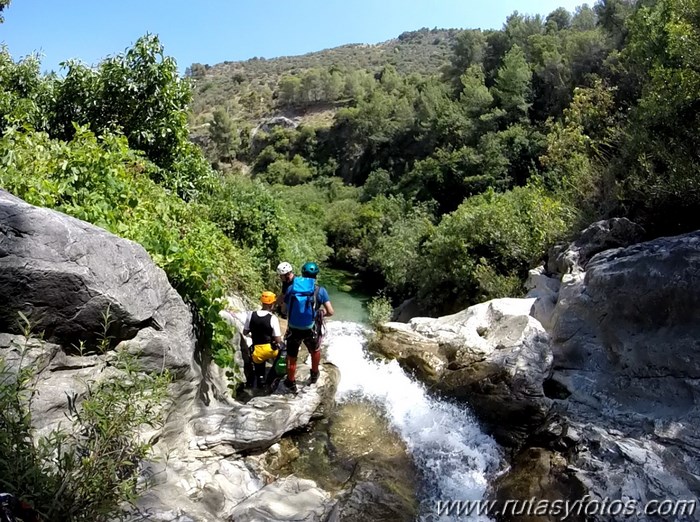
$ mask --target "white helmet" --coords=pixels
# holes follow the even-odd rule
[[[276,270],[279,275],[285,275],[293,271],[293,269],[290,263],[286,262],[283,262],[278,265]]]

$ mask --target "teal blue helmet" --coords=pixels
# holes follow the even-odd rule
[[[314,279],[318,276],[319,272],[319,268],[317,264],[313,262],[306,262],[302,267],[301,272],[303,277],[309,277]]]

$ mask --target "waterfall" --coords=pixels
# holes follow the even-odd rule
[[[400,434],[421,473],[421,487],[419,493],[421,508],[420,519],[424,521],[441,520],[434,514],[437,501],[466,500],[481,500],[488,486],[487,478],[494,474],[501,462],[500,450],[494,440],[482,432],[473,415],[466,406],[431,397],[422,383],[416,381],[402,370],[396,361],[376,360],[365,352],[368,330],[356,323],[328,321],[326,358],[340,369],[341,377],[336,396],[338,402],[362,398],[372,401],[384,410],[393,429]],[[489,520],[475,517],[471,520]]]

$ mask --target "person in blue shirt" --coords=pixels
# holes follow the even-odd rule
[[[297,392],[295,375],[298,354],[302,341],[311,355],[311,364],[310,384],[316,383],[320,373],[321,344],[324,318],[332,316],[334,312],[327,290],[316,283],[316,279],[319,273],[319,268],[316,263],[308,262],[302,268],[302,277],[294,278],[292,285],[287,289],[284,299],[288,316],[288,327],[286,336],[287,356],[287,377],[283,383],[290,392]]]

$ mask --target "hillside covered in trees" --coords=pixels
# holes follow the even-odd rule
[[[341,48],[296,58],[224,64],[203,70],[194,66],[189,70],[196,83],[193,119],[211,138],[204,150],[213,164],[224,172],[237,165],[267,187],[290,214],[303,215],[308,227],[327,237],[330,263],[361,272],[374,289],[382,289],[395,301],[415,295],[433,311],[454,310],[481,299],[519,293],[524,275],[554,241],[601,217],[626,216],[642,224],[650,237],[698,228],[698,114],[700,95],[700,3],[696,0],[600,0],[592,6],[583,5],[571,13],[559,8],[545,17],[511,14],[500,30],[424,31],[403,35],[417,50],[451,41],[445,59],[416,60],[409,65],[385,50],[381,62],[376,46]],[[295,118],[296,125],[256,127],[261,120],[274,115],[300,116],[321,109],[328,111],[325,119]],[[236,78],[240,90],[225,97],[209,97],[210,90]],[[261,102],[254,111],[240,92],[253,93]],[[353,60],[333,60],[345,52],[352,52]]]
[[[442,64],[448,61],[458,30],[423,29],[401,34],[398,38],[375,45],[351,44],[303,55],[266,59],[257,57],[243,62],[226,62],[215,65],[196,63],[187,68],[185,75],[195,80],[195,97],[191,108],[194,115],[200,120],[209,116],[214,108],[222,107],[230,111],[235,110],[253,118],[267,113],[277,105],[272,95],[284,96],[279,105],[312,103],[319,101],[335,101],[354,96],[362,83],[364,75],[347,75],[353,71],[376,72],[390,64],[402,74],[420,73],[425,74],[438,73]]]
[[[500,30],[421,30],[377,46],[349,46],[300,57],[190,67],[183,79],[155,36],[141,38],[128,53],[107,58],[95,69],[71,62],[63,78],[42,75],[35,57],[15,62],[6,49],[0,55],[1,185],[33,203],[54,207],[141,242],[200,313],[208,337],[215,339],[219,298],[232,288],[250,292],[275,282],[273,267],[283,258],[297,265],[309,258],[358,273],[371,292],[381,292],[395,303],[414,296],[432,313],[451,311],[486,298],[520,294],[527,270],[539,261],[551,244],[599,218],[624,215],[643,225],[650,237],[698,228],[698,116],[700,93],[700,5],[697,0],[602,0],[571,13],[559,8],[546,16],[510,15]],[[259,124],[278,114],[288,116],[283,125]],[[197,137],[204,154],[188,138]]]

